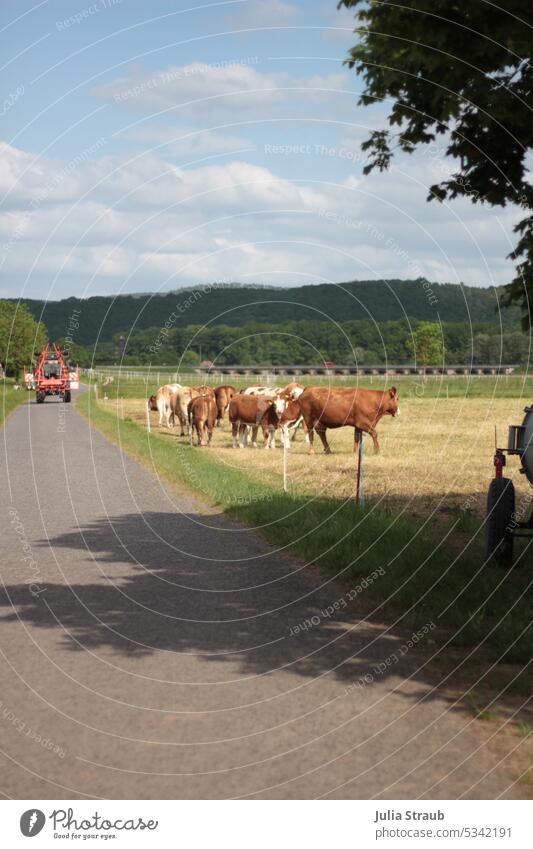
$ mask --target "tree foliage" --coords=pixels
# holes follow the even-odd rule
[[[207,327],[196,325],[170,330],[162,339],[160,327],[133,331],[129,337],[123,364],[180,365],[198,365],[202,359],[221,365],[321,365],[325,359],[341,364],[410,364],[416,360],[420,365],[447,364],[527,364],[529,356],[529,338],[518,330],[503,333],[497,325],[486,323],[435,323],[404,319],[377,324],[369,319],[336,323],[320,321],[293,321],[274,324],[247,322],[241,327],[218,325]],[[108,364],[119,362],[116,343],[100,343],[94,353],[94,364]]]
[[[437,323],[421,322],[407,341],[407,349],[412,352],[414,359],[418,365],[425,366],[439,365],[443,364],[444,354],[444,345],[441,327]]]
[[[47,339],[47,333],[43,324],[35,320],[25,305],[4,300],[0,300],[0,360],[8,375],[18,376],[24,366],[29,366],[34,356],[34,352],[41,350]]]
[[[355,10],[359,41],[350,52],[348,64],[359,72],[365,82],[360,104],[367,105],[379,102],[390,104],[387,130],[374,130],[362,147],[370,153],[366,172],[388,168],[395,149],[408,153],[443,136],[447,155],[458,161],[454,175],[431,187],[428,199],[452,199],[463,195],[476,203],[504,206],[510,204],[522,206],[526,214],[515,228],[519,238],[511,258],[517,261],[516,276],[506,289],[505,300],[521,304],[524,329],[530,328],[533,309],[533,187],[528,180],[527,157],[533,143],[532,96],[533,70],[531,63],[533,12],[532,0],[508,0],[504,5],[485,2],[458,3],[453,0],[405,0],[401,3],[343,0],[338,4]]]

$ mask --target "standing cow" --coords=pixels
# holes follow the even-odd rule
[[[215,391],[213,388],[206,385],[201,385],[203,386],[195,387],[195,389],[199,394],[204,395],[209,395],[214,398],[215,398]]]
[[[379,443],[377,438],[376,425],[384,415],[399,416],[398,393],[396,387],[383,391],[375,390],[346,388],[308,387],[297,399],[309,432],[310,448],[309,453],[314,453],[313,441],[314,431],[318,433],[327,455],[332,452],[326,437],[326,429],[347,426],[354,427],[354,451],[361,431],[368,433],[372,437],[375,453],[379,452]]]
[[[282,436],[282,445],[290,449],[290,431],[294,431],[293,436],[293,440],[297,429],[302,424],[306,437],[306,441],[309,441],[309,438],[301,410],[299,401],[293,398],[289,398],[286,402],[285,408],[279,420],[279,424]]]
[[[199,446],[210,445],[217,414],[217,409],[214,397],[210,394],[203,394],[190,400],[188,407],[188,419],[189,423],[191,444],[192,445],[193,431],[196,430]]]
[[[223,422],[224,416],[229,407],[231,401],[236,394],[236,390],[233,386],[225,385],[215,388],[215,399],[217,407],[217,420],[216,422],[217,426],[221,427]]]
[[[229,419],[232,425],[232,447],[246,448],[248,427],[252,428],[252,446],[257,448],[257,433],[260,425],[263,431],[265,442],[264,448],[275,448],[275,431],[279,425],[279,421],[287,402],[274,396],[270,397],[238,394],[230,401],[229,414]]]
[[[181,388],[181,384],[177,383],[173,384],[167,384],[159,388],[156,394],[156,407],[159,413],[159,425],[161,427],[164,419],[167,427],[167,428],[174,427],[175,422],[172,401],[172,399],[176,392]]]
[[[190,401],[202,394],[195,388],[182,386],[171,398],[171,404],[174,417],[178,417],[180,424],[180,436],[185,436],[185,427],[189,431],[188,420],[188,406]]]

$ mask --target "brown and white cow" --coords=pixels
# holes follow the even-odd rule
[[[156,394],[156,407],[159,413],[159,426],[162,426],[163,420],[165,421],[167,428],[174,427],[174,415],[172,403],[172,399],[176,392],[181,388],[181,384],[176,383],[174,384],[166,384],[159,388]]]
[[[284,410],[279,421],[282,437],[282,444],[290,449],[290,432],[293,431],[293,440],[299,425],[303,428],[306,441],[309,442],[309,437],[307,427],[304,420],[298,400],[289,397]]]
[[[279,388],[274,388],[265,386],[257,385],[253,385],[240,390],[239,394],[245,395],[260,396],[269,396],[274,395],[279,391]]]
[[[330,454],[331,450],[326,438],[326,429],[347,426],[354,427],[354,451],[361,431],[368,433],[372,438],[375,452],[379,452],[379,443],[377,438],[376,425],[384,415],[399,415],[398,394],[396,387],[384,391],[355,388],[309,387],[299,396],[298,401],[303,416],[309,431],[310,445],[310,453],[314,453],[313,440],[313,431],[317,432],[322,442],[326,454]]]
[[[238,394],[230,401],[229,412],[229,419],[232,426],[232,447],[246,448],[248,436],[248,427],[252,428],[252,446],[257,449],[257,433],[260,426],[263,431],[265,441],[264,448],[275,448],[275,434],[281,416],[286,406],[286,401],[275,396],[265,396],[243,395]]]
[[[209,395],[214,398],[215,398],[215,391],[213,387],[210,387],[206,385],[201,385],[203,386],[193,387],[202,395]]]
[[[210,445],[217,415],[217,409],[215,400],[212,394],[203,394],[190,400],[188,407],[188,419],[190,431],[190,439],[192,445],[193,431],[196,430],[199,446]]]
[[[188,406],[190,401],[194,398],[198,397],[201,393],[195,388],[183,386],[171,396],[171,403],[173,415],[179,419],[180,425],[180,435],[184,437],[186,427],[189,432],[188,413]]]
[[[282,389],[277,391],[277,394],[281,397],[288,398],[297,399],[302,392],[304,391],[305,387],[300,384],[295,382],[291,382]]]
[[[229,409],[229,405],[233,397],[237,394],[235,388],[229,385],[223,385],[215,388],[215,399],[217,407],[217,426],[222,426],[225,413]]]

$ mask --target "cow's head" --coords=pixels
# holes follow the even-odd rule
[[[304,391],[305,389],[306,388],[300,385],[297,385],[291,389],[290,394],[290,398],[294,400],[297,400]]]
[[[285,409],[287,403],[285,399],[281,398],[276,398],[272,401],[272,405],[276,414],[279,419],[283,413]]]
[[[294,400],[290,400],[286,405],[285,409],[280,419],[280,426],[290,426],[296,423],[301,417],[301,410],[298,401]]]
[[[148,399],[147,406],[148,404],[148,409],[152,411],[157,411],[157,400],[155,395],[153,395]]]
[[[384,412],[394,416],[400,415],[400,411],[399,402],[398,392],[397,388],[393,386],[388,391],[384,393],[385,397]]]

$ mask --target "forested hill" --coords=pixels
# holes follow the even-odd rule
[[[423,280],[390,280],[386,281],[357,281],[337,285],[329,284],[284,288],[246,286],[226,284],[184,289],[163,295],[153,294],[92,297],[84,300],[73,298],[57,301],[24,300],[33,316],[46,324],[51,340],[68,335],[69,321],[75,310],[79,324],[75,342],[85,345],[108,341],[117,333],[138,329],[164,327],[167,322],[174,328],[210,323],[238,326],[252,320],[272,324],[302,320],[342,321],[368,319],[378,322],[397,320],[405,317],[423,320],[449,322],[488,322],[519,325],[520,317],[518,308],[510,308],[498,313],[499,290],[448,284],[429,283]]]

